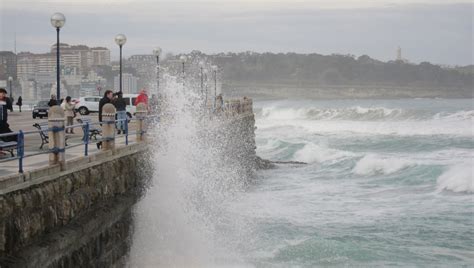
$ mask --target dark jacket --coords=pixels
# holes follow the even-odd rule
[[[22,106],[22,99],[21,95],[18,99],[16,104],[19,106]]]
[[[127,105],[125,101],[126,100],[122,98],[124,97],[118,97],[113,100],[113,104],[115,107],[117,112],[118,111],[126,111],[126,105]]]
[[[9,109],[12,113],[13,111],[12,101],[7,97],[4,101],[0,101],[0,123],[1,125],[6,124],[7,124],[8,118],[8,111]]]
[[[54,106],[58,104],[56,99],[50,99],[48,103],[49,108],[50,107]]]
[[[108,103],[111,103],[111,100],[107,97],[106,96],[102,98],[99,102],[99,120],[101,123],[102,119],[102,114],[103,106]]]

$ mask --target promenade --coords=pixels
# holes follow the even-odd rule
[[[18,112],[16,109],[15,112],[9,113],[9,120],[10,128],[14,131],[22,130],[23,132],[38,130],[32,126],[36,123],[44,123],[48,121],[48,118],[40,119],[33,119],[30,111]],[[25,155],[40,153],[45,153],[49,150],[48,144],[45,144],[42,149],[39,148],[41,144],[40,133],[33,133],[31,134],[25,135]],[[37,155],[24,158],[23,163],[23,169],[26,172],[50,165],[49,164],[49,159],[46,153]],[[13,160],[11,161],[0,162],[0,177],[7,177],[11,175],[18,174],[18,160]],[[72,146],[82,144],[83,132],[81,126],[74,129],[75,134],[67,134],[68,138],[67,142],[68,146]],[[84,156],[84,146],[77,146],[75,147],[67,148],[65,152],[65,156],[67,160],[72,160]],[[74,124],[77,124],[77,118],[90,119],[93,123],[98,121],[98,117],[97,113],[92,113],[92,114],[85,116],[78,115],[74,120]],[[101,151],[96,146],[93,139],[92,139],[88,149],[90,155]],[[115,141],[117,147],[125,146],[125,137],[122,135],[117,135]],[[136,139],[136,135],[129,135],[129,143],[134,143]],[[4,160],[12,156],[6,151],[4,156],[0,156],[0,160]],[[135,121],[132,120],[129,126],[131,131],[135,129]]]

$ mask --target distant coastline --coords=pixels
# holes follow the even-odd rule
[[[300,86],[280,84],[252,83],[230,83],[228,82],[223,84],[223,93],[228,96],[246,96],[258,99],[261,98],[292,98],[299,99],[303,98],[320,99],[341,99],[345,98],[356,99],[391,99],[414,98],[444,98],[448,99],[463,98],[474,98],[474,89],[462,88],[439,88],[417,87],[408,87],[386,86],[381,85],[371,86],[364,85],[364,86],[345,85],[337,86]]]

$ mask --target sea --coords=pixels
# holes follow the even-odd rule
[[[264,159],[283,162],[272,169],[256,171],[249,183],[240,183],[239,172],[231,167],[222,167],[210,148],[197,145],[200,141],[196,134],[198,127],[185,109],[176,109],[177,123],[157,129],[157,154],[154,158],[155,172],[153,185],[135,210],[135,227],[129,265],[133,267],[441,267],[474,267],[474,103],[472,99],[308,100],[254,100],[257,155]]]

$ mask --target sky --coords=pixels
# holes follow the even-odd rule
[[[166,52],[178,53],[199,50],[207,53],[253,51],[258,52],[283,52],[366,55],[385,61],[395,59],[397,46],[402,47],[403,57],[415,63],[426,61],[438,64],[453,65],[473,65],[473,0],[397,0],[282,0],[278,1],[266,0],[177,0],[28,0],[0,0],[0,50],[13,50],[16,33],[17,51],[46,52],[55,41],[55,31],[50,24],[50,16],[56,12],[62,12],[66,17],[66,24],[61,31],[61,42],[72,44],[85,44],[91,46],[105,46],[112,50],[112,57],[118,57],[118,48],[114,41],[114,36],[119,33],[125,34],[128,40],[124,47],[124,55],[150,54],[154,47],[159,46]]]

